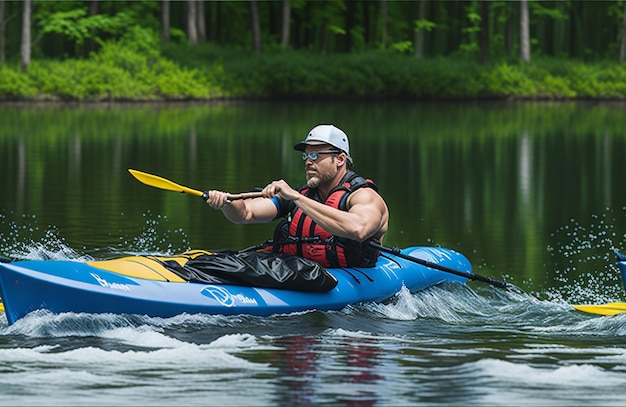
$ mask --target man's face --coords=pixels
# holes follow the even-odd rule
[[[308,156],[305,160],[305,167],[307,184],[310,188],[314,188],[325,183],[332,181],[338,172],[338,168],[336,164],[336,156],[339,152],[333,147],[324,143],[323,145],[317,145],[307,146],[304,152]],[[314,161],[310,155],[312,152],[317,153],[317,157]]]

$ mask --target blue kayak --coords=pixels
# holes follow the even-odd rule
[[[56,313],[72,312],[93,313],[136,314],[157,317],[170,317],[184,313],[195,314],[231,315],[240,314],[263,316],[313,310],[339,310],[348,305],[363,302],[379,302],[389,299],[405,287],[413,293],[446,281],[466,282],[468,277],[438,270],[425,264],[460,270],[472,276],[471,265],[465,256],[450,249],[431,247],[411,247],[399,251],[398,255],[382,254],[374,268],[330,268],[326,270],[337,281],[333,288],[324,292],[312,292],[238,285],[190,282],[152,265],[159,256],[131,256],[118,259],[85,262],[46,260],[0,263],[0,293],[9,325],[35,310],[43,309]],[[421,263],[409,259],[420,259]]]

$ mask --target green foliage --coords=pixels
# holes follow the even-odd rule
[[[427,57],[478,56],[483,45],[487,46],[490,57],[506,58],[518,52],[520,11],[519,2],[496,0],[487,2],[454,0],[424,2],[424,15],[419,14],[419,4],[415,1],[370,1],[336,0],[329,1],[291,0],[290,47],[301,50],[312,50],[320,53],[351,52],[365,52],[393,45],[395,51],[408,53],[408,42],[413,42],[415,32],[423,33],[423,51]],[[160,36],[163,1],[91,1],[66,0],[62,1],[36,1],[33,10],[33,58],[44,55],[51,58],[86,57],[104,42],[123,40],[126,46],[133,47],[139,43],[143,53],[160,48],[154,39]],[[529,1],[533,59],[537,55],[556,57],[581,58],[592,61],[618,57],[622,27],[623,1],[533,1]],[[202,1],[207,40],[226,46],[250,50],[252,46],[250,28],[250,6],[248,1]],[[258,2],[263,51],[282,48],[280,41],[281,23],[281,1]],[[9,1],[6,5],[6,54],[8,59],[18,60],[21,35],[21,2]],[[186,26],[186,2],[173,0],[170,4],[170,36],[173,43],[187,45]],[[487,28],[489,45],[479,43],[481,31]],[[381,44],[383,28],[385,33],[385,44]]]
[[[101,42],[100,37],[107,34],[120,35],[129,30],[129,27],[134,27],[134,19],[132,15],[124,12],[120,12],[112,16],[102,14],[98,14],[91,16],[87,16],[87,12],[83,7],[71,10],[55,12],[47,16],[40,21],[41,34],[54,33],[64,35],[78,46],[80,46],[88,39],[94,39]]]
[[[412,53],[413,49],[413,43],[410,41],[400,41],[402,42],[397,42],[390,45],[390,49],[393,51],[400,53],[408,54]]]
[[[189,45],[189,41],[188,41],[186,33],[183,30],[175,28],[170,28],[169,32],[170,34],[170,41],[175,44],[180,44]]]
[[[546,16],[550,17],[555,20],[566,20],[570,17],[565,13],[563,4],[557,4],[557,8],[551,8],[547,7],[539,2],[534,2],[530,1],[529,4],[529,8],[535,16]],[[567,5],[564,6],[567,7]]]
[[[155,31],[151,29],[139,26],[132,26],[125,30],[119,41],[113,42],[107,42],[102,44],[117,47],[118,46],[147,56],[153,58],[157,58],[160,54],[159,50],[160,46],[160,41]]]
[[[40,22],[41,30],[43,34],[55,32],[67,36],[78,44],[82,44],[87,36],[90,34],[86,24],[80,24],[76,23],[83,20],[87,13],[82,9],[76,9],[72,10],[54,13]]]
[[[150,32],[136,28],[127,34],[142,41],[133,40],[130,46],[123,39],[117,42],[105,42],[99,53],[93,53],[89,59],[68,59],[63,61],[49,60],[35,60],[31,64],[26,74],[0,64],[0,97],[6,99],[32,99],[91,100],[135,100],[206,99],[212,96],[221,96],[222,92],[218,86],[212,73],[201,73],[194,69],[182,68],[176,63],[161,56],[146,44],[150,44],[153,39],[150,35],[141,36]]]
[[[422,20],[415,20],[414,25],[414,30],[415,32],[422,31],[430,32],[437,27],[437,24],[431,21],[424,19],[420,19]]]
[[[0,64],[0,98],[10,99],[117,100],[164,100],[228,98],[327,98],[342,99],[369,98],[373,99],[388,98],[434,99],[441,98],[509,98],[528,99],[595,98],[626,99],[626,65],[611,62],[591,63],[561,59],[536,58],[529,64],[502,61],[484,65],[471,58],[442,58],[420,59],[395,51],[373,51],[349,54],[326,54],[289,50],[276,50],[256,56],[235,48],[222,48],[208,44],[197,47],[169,44],[161,54],[148,46],[155,40],[149,30],[138,29],[128,36],[139,40],[104,42],[99,52],[92,53],[89,59],[70,59],[63,61],[35,60],[26,74],[16,68]]]
[[[536,96],[535,84],[529,79],[527,75],[515,66],[507,63],[502,63],[497,65],[491,70],[484,74],[484,82],[486,86],[486,91],[489,95],[500,96],[519,96],[525,94],[528,96]]]
[[[328,27],[328,30],[333,33],[335,34],[342,35],[346,35],[346,32],[344,28],[340,26],[332,24],[331,23]]]
[[[160,97],[170,99],[206,99],[212,96],[216,97],[220,96],[220,92],[216,86],[212,86],[210,82],[207,78],[203,77],[195,70],[182,69],[172,61],[161,58],[154,64],[153,69],[155,76],[154,80],[157,88],[157,92]]]
[[[133,80],[132,75],[123,69],[91,60],[67,60],[62,62],[58,61],[35,61],[29,69],[29,75],[38,88],[42,98],[72,100],[96,100],[146,98],[151,95],[152,89],[139,81]]]
[[[5,65],[0,64],[0,98],[9,100],[20,99],[27,99],[36,98],[38,94],[37,86],[32,82],[28,75],[22,73],[15,69],[12,69]]]
[[[610,63],[587,64],[571,60],[539,59],[531,64],[510,64],[502,63],[485,72],[484,79],[489,93],[498,96],[509,96],[524,98],[551,98],[555,99],[570,98],[586,99],[590,98],[603,99],[626,99],[626,68],[622,64]]]

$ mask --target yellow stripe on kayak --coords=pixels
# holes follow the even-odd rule
[[[573,305],[574,308],[580,311],[595,314],[609,316],[618,314],[626,312],[626,303],[620,302],[611,303],[599,305]]]
[[[186,281],[166,268],[158,261],[146,257],[133,256],[116,259],[86,262],[90,266],[97,268],[132,277],[161,281],[180,282],[186,282]]]
[[[190,260],[202,255],[212,255],[213,253],[202,250],[190,250],[181,255],[170,257],[152,257],[132,256],[116,259],[86,262],[89,266],[127,276],[159,281],[180,282],[185,282],[187,281],[163,266],[162,261],[175,261],[182,267]],[[4,313],[5,309],[4,304],[0,301],[0,313]]]

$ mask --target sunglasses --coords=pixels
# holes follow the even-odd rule
[[[302,157],[303,161],[305,161],[310,158],[312,161],[316,161],[319,157],[320,154],[337,154],[341,152],[337,150],[329,150],[327,151],[313,151],[308,153],[302,152]]]

